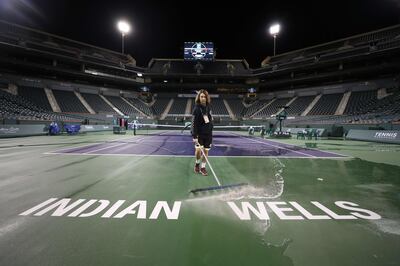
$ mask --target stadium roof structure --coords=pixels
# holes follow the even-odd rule
[[[262,67],[255,69],[250,68],[245,59],[216,59],[210,62],[192,61],[185,61],[181,59],[171,59],[153,58],[146,67],[137,66],[135,60],[132,56],[72,40],[37,30],[21,26],[0,20],[0,72],[48,78],[60,80],[75,80],[91,84],[129,89],[138,89],[145,85],[154,90],[166,90],[170,88],[191,89],[200,87],[211,89],[224,88],[231,89],[255,87],[260,91],[290,89],[318,84],[328,84],[346,81],[350,81],[360,78],[378,78],[386,75],[396,75],[400,69],[400,25],[396,25],[376,31],[365,33],[347,38],[266,58],[262,63]]]

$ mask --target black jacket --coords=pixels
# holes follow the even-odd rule
[[[205,136],[212,135],[213,124],[212,123],[212,117],[211,113],[210,106],[205,106],[196,104],[193,110],[192,119],[191,130],[192,136],[193,138],[197,138],[199,136]],[[203,115],[207,115],[209,120],[209,123],[205,123]]]

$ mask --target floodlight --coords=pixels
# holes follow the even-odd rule
[[[270,34],[274,36],[278,35],[278,34],[280,30],[280,26],[279,24],[276,24],[272,25],[269,29]]]
[[[128,23],[125,21],[119,21],[117,25],[117,26],[119,30],[122,34],[126,34],[130,32],[130,27],[129,23]]]

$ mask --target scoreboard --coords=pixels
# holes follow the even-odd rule
[[[215,55],[213,42],[185,42],[184,45],[184,60],[193,61],[198,61],[196,60],[205,61],[213,61]]]

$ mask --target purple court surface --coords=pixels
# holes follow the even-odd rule
[[[109,142],[82,146],[64,149],[51,152],[51,154],[92,155],[130,155],[135,156],[139,155],[148,156],[193,156],[194,152],[194,147],[191,136],[174,132],[165,132],[155,135],[147,135]],[[323,151],[315,149],[310,149],[261,138],[244,136],[229,132],[219,132],[213,138],[213,145],[209,154],[210,156],[229,157],[278,157],[301,158],[344,158],[346,156],[335,153]]]

